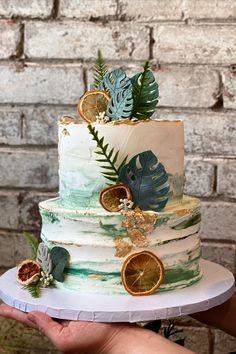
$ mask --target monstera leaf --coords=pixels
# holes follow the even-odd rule
[[[118,91],[126,89],[131,88],[131,83],[130,79],[126,76],[125,72],[120,68],[112,71],[106,74],[100,85],[100,89],[104,89],[109,93],[111,97]]]
[[[131,189],[133,200],[135,206],[139,206],[143,210],[149,210],[158,211],[162,210],[165,206],[168,200],[169,185],[167,172],[166,172],[164,167],[158,160],[154,153],[150,150],[136,155],[125,165],[121,169],[119,175],[118,183],[122,183],[127,185]]]
[[[107,106],[106,115],[112,119],[112,120],[116,120],[124,118],[128,118],[131,116],[133,107],[133,100],[132,93],[131,89],[127,89],[117,90],[114,95],[113,95],[109,101]]]
[[[148,61],[144,66],[144,71],[133,76],[131,80],[133,87],[133,93],[134,103],[132,116],[141,119],[147,119],[151,117],[155,110],[158,102],[159,93],[158,89],[158,85],[155,80],[155,78],[149,67]]]

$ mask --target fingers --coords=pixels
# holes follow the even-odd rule
[[[60,338],[59,336],[62,330],[63,330],[63,326],[59,323],[53,320],[52,318],[45,314],[37,311],[32,311],[34,312],[30,312],[27,316],[28,320],[34,323],[41,332],[45,335],[58,347],[59,340]]]
[[[0,316],[11,319],[16,320],[23,324],[27,325],[34,328],[37,328],[37,326],[31,321],[27,318],[27,313],[25,313],[21,311],[7,305],[3,304],[1,304],[0,307]]]

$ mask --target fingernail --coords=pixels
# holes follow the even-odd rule
[[[36,324],[36,320],[34,315],[30,314],[28,314],[27,318],[32,322],[35,324]]]

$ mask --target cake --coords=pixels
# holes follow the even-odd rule
[[[67,257],[59,269],[64,272],[62,277],[54,276],[54,283],[57,287],[88,294],[93,293],[98,294],[147,295],[157,292],[177,289],[189,286],[198,281],[202,275],[199,263],[201,250],[199,234],[200,222],[200,200],[183,194],[184,180],[184,129],[182,121],[155,120],[151,118],[157,104],[158,86],[148,65],[144,65],[144,71],[129,79],[121,68],[108,73],[100,58],[100,77],[96,76],[96,86],[81,98],[78,110],[83,119],[64,116],[59,119],[59,142],[58,146],[59,162],[59,197],[41,202],[39,206],[42,219],[41,244],[41,251],[47,254],[60,252]],[[145,83],[144,90],[148,96],[144,104],[136,101],[140,81]],[[54,262],[47,267],[47,274],[51,274]],[[50,284],[49,277],[45,286]],[[38,255],[39,264],[43,264]]]

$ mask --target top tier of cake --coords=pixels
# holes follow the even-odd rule
[[[104,137],[104,143],[109,144],[109,148],[114,148],[114,152],[119,150],[119,156],[118,163],[122,161],[127,154],[129,160],[137,154],[147,150],[151,150],[156,155],[158,159],[164,166],[169,176],[170,186],[170,191],[169,202],[175,199],[181,199],[183,194],[184,168],[184,132],[183,123],[178,120],[174,121],[160,120],[146,120],[134,122],[129,120],[121,123],[93,124],[98,132],[98,138]],[[99,157],[94,153],[97,149],[96,143],[90,134],[87,125],[72,120],[68,118],[62,118],[59,123],[59,179],[60,183],[59,190],[61,200],[64,206],[75,208],[101,208],[99,201],[99,195],[102,189],[107,188],[107,180],[101,175],[101,165],[95,160]]]

